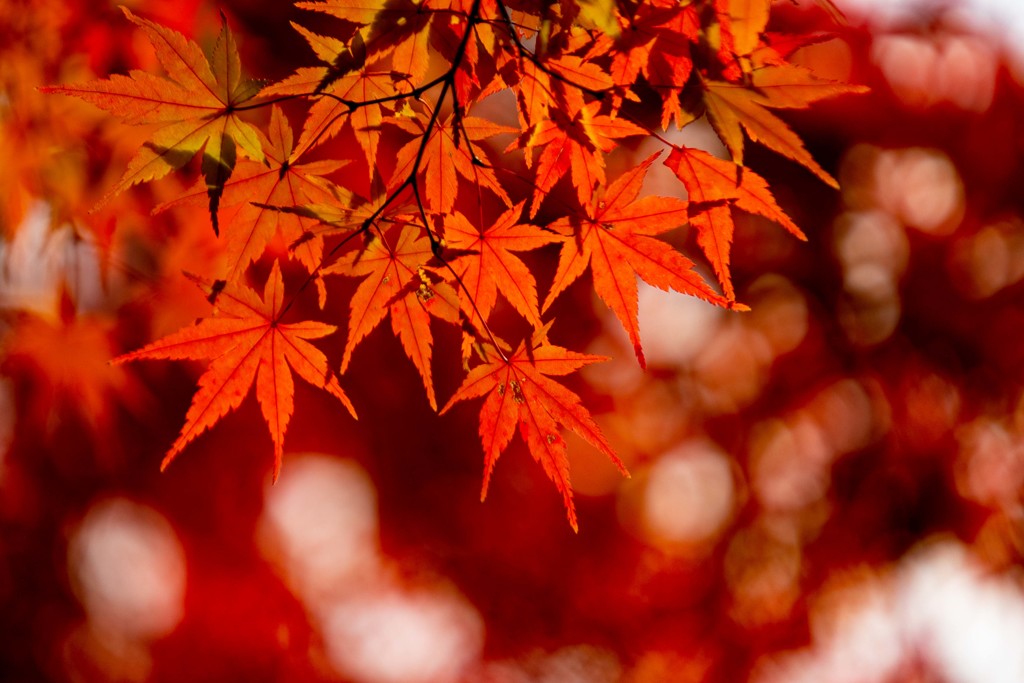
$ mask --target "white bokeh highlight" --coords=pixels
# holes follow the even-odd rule
[[[884,683],[905,679],[908,672],[921,669],[948,683],[1018,683],[1024,679],[1024,591],[1012,575],[989,573],[962,543],[949,540],[927,543],[903,559],[891,575],[872,575],[825,596],[824,604],[812,605],[812,647],[763,661],[754,678],[755,683]]]
[[[429,585],[405,586],[381,551],[375,486],[365,471],[353,461],[325,455],[309,454],[292,457],[277,483],[267,489],[263,514],[258,524],[257,542],[262,552],[303,604],[322,637],[323,655],[329,665],[345,679],[361,683],[455,683],[480,661],[484,636],[483,620],[474,607],[454,588],[440,581]]]
[[[121,498],[113,498],[93,505],[72,534],[68,546],[68,569],[72,587],[83,607],[92,628],[111,637],[131,641],[150,641],[168,635],[183,618],[186,577],[186,566],[183,548],[167,520],[152,508]]]
[[[328,658],[338,672],[361,683],[445,683],[463,680],[464,673],[479,659],[483,643],[484,624],[478,613],[458,594],[433,588],[429,590],[373,590],[352,596],[335,604],[324,616],[323,631]]]
[[[309,604],[316,604],[344,590],[355,581],[369,578],[378,567],[378,526],[375,491],[369,476],[354,462],[318,455],[308,455],[290,459],[278,482],[268,490],[258,532],[258,542],[265,555],[282,573],[290,588]]]
[[[644,529],[649,539],[656,543],[685,544],[706,541],[715,536],[731,517],[736,504],[735,482],[730,459],[713,443],[706,441],[691,441],[683,444],[656,460],[647,472],[647,483],[642,502],[642,520]]]

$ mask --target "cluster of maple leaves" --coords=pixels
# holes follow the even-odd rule
[[[818,37],[780,35],[769,30],[770,0],[679,0],[533,2],[517,0],[390,0],[384,4],[325,0],[297,2],[295,6],[336,17],[336,32],[323,36],[294,23],[320,62],[268,86],[244,78],[235,41],[225,22],[211,55],[172,29],[123,11],[151,42],[167,77],[141,71],[45,89],[81,98],[131,123],[157,126],[106,198],[188,166],[201,153],[201,177],[195,187],[155,211],[205,202],[227,257],[228,268],[216,282],[195,278],[215,309],[210,317],[118,359],[210,359],[180,433],[163,464],[241,403],[253,385],[275,447],[275,478],[280,468],[285,434],[294,410],[294,374],[335,396],[354,417],[356,412],[340,381],[360,344],[386,318],[421,377],[431,408],[439,408],[432,375],[433,319],[459,326],[465,379],[440,412],[463,400],[483,398],[479,429],[485,455],[484,494],[495,463],[517,430],[563,496],[570,524],[577,528],[562,428],[573,430],[626,471],[579,397],[555,379],[602,359],[551,344],[552,303],[589,270],[595,292],[622,323],[641,365],[645,364],[637,318],[637,279],[739,310],[729,271],[734,209],[766,217],[802,239],[802,232],[777,204],[765,181],[743,163],[744,135],[803,165],[829,185],[837,185],[772,109],[796,108],[859,88],[820,79],[787,61],[792,52]],[[296,297],[316,291],[321,309],[336,290],[330,280],[336,275],[360,279],[340,326],[288,316]],[[280,264],[274,260],[261,295],[249,286],[249,274],[279,239],[307,274],[304,284],[286,293]],[[705,115],[729,152],[729,160],[671,142],[661,133],[684,127]],[[707,282],[687,257],[661,236],[690,225],[718,283]],[[648,137],[666,148],[609,179],[607,158]],[[644,194],[644,178],[657,160],[673,171],[688,199]],[[557,269],[543,299],[522,252],[558,248]],[[341,366],[334,369],[312,341],[333,334],[339,326],[348,329]],[[344,133],[356,141],[344,158],[322,158],[323,143]],[[297,138],[282,105],[306,103]],[[519,325],[497,321],[502,315],[520,318]],[[506,328],[521,336],[508,342]]]

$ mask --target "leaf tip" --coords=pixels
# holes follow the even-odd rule
[[[119,5],[119,8],[123,13],[127,19],[138,25],[141,25],[142,20],[138,17],[125,5]]]
[[[488,493],[491,474],[494,466],[489,464],[486,469],[481,487],[480,500],[481,503],[485,502]]]
[[[160,473],[165,472],[171,463],[174,459],[178,452],[178,448],[172,448],[165,456],[161,462],[160,467]]]
[[[646,371],[647,368],[645,355],[638,339],[634,344],[634,350],[639,364],[642,370]]]

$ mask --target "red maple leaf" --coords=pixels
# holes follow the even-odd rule
[[[605,184],[604,154],[615,148],[617,139],[647,133],[644,129],[624,119],[598,113],[602,102],[594,101],[582,107],[575,118],[571,118],[557,110],[552,110],[552,118],[536,125],[531,133],[525,134],[511,144],[508,149],[525,148],[526,162],[531,163],[533,147],[542,147],[537,165],[530,214],[531,218],[537,214],[541,203],[559,179],[569,172],[581,203],[586,203],[591,199],[596,188]]]
[[[341,372],[345,372],[359,343],[390,313],[393,330],[421,376],[431,406],[435,411],[437,407],[431,372],[433,337],[430,327],[430,314],[450,322],[458,321],[458,303],[453,289],[446,283],[435,283],[429,277],[424,267],[433,255],[428,238],[415,226],[405,225],[371,235],[363,248],[350,252],[322,272],[326,275],[333,273],[364,278],[351,298],[348,337],[341,365]]]
[[[445,221],[445,242],[451,248],[476,252],[472,254],[462,255],[452,261],[451,266],[460,276],[462,283],[460,290],[463,311],[473,320],[477,313],[486,320],[495,305],[498,292],[525,318],[536,328],[541,325],[538,307],[538,299],[535,279],[529,269],[514,252],[532,250],[558,240],[557,236],[536,226],[519,222],[524,202],[519,203],[505,212],[486,229],[481,230],[471,224],[461,213],[455,212]]]
[[[734,293],[729,272],[730,253],[734,227],[730,206],[734,206],[750,213],[761,215],[781,225],[798,238],[805,240],[805,235],[777,204],[769,189],[765,180],[751,170],[727,160],[719,159],[702,150],[684,147],[674,147],[664,162],[685,185],[689,195],[689,221],[698,231],[697,241],[712,265],[728,300],[734,300]]]
[[[254,383],[258,402],[274,443],[274,479],[278,477],[283,455],[283,440],[294,406],[293,371],[308,382],[331,393],[355,416],[354,408],[327,365],[326,356],[306,340],[327,336],[336,330],[336,326],[310,321],[285,323],[280,320],[284,310],[284,284],[276,261],[265,286],[263,298],[247,287],[229,282],[219,293],[196,278],[198,284],[216,300],[216,314],[135,351],[114,359],[115,364],[140,359],[212,359],[211,364],[199,379],[199,388],[194,396],[180,434],[165,456],[161,468],[165,468],[186,445],[240,405]]]
[[[414,169],[423,175],[417,178],[423,203],[429,208],[442,214],[448,214],[452,211],[459,189],[459,177],[466,179],[479,191],[481,187],[488,187],[509,207],[512,202],[490,164],[478,163],[485,156],[479,141],[497,135],[516,131],[483,118],[449,116],[435,122],[425,143],[423,139],[428,127],[429,114],[422,114],[413,119],[401,118],[390,121],[417,136],[399,150],[395,170],[388,185],[394,187],[405,181]]]
[[[372,172],[381,136],[381,125],[391,105],[376,101],[394,94],[397,84],[394,72],[377,61],[366,62],[365,50],[354,50],[338,39],[318,35],[294,23],[293,25],[306,39],[320,58],[330,66],[300,68],[291,76],[262,90],[260,96],[283,96],[319,95],[308,111],[295,151],[296,156],[334,137],[348,124],[356,134],[355,138],[362,149]],[[343,70],[338,70],[339,59],[347,63]]]
[[[569,465],[566,455],[566,443],[560,432],[561,426],[570,429],[603,453],[628,477],[627,471],[576,394],[548,377],[566,375],[586,365],[607,360],[603,357],[578,353],[548,343],[545,337],[549,325],[537,331],[529,344],[524,341],[514,353],[506,357],[488,345],[486,362],[472,369],[463,383],[441,411],[442,415],[460,401],[486,396],[480,414],[480,434],[485,456],[485,469],[480,500],[486,497],[491,475],[498,458],[509,444],[517,426],[533,457],[539,462],[562,495],[570,525],[576,531],[578,526],[569,477]]]
[[[674,248],[656,237],[688,222],[687,203],[677,198],[650,196],[637,199],[645,175],[656,158],[655,154],[613,182],[603,194],[598,194],[585,203],[582,214],[557,220],[550,228],[565,234],[557,272],[541,311],[546,311],[557,297],[589,267],[592,272],[596,294],[611,308],[627,332],[641,366],[645,366],[637,319],[638,299],[636,277],[666,291],[670,289],[695,296],[720,305],[728,305],[728,301],[712,290],[693,268],[693,263]]]
[[[813,159],[801,140],[784,121],[771,112],[768,108],[804,108],[814,101],[849,93],[863,93],[867,88],[818,79],[805,69],[792,65],[780,66],[766,66],[750,72],[751,86],[727,82],[706,81],[704,97],[710,121],[729,150],[734,161],[741,165],[743,160],[743,129],[754,140],[803,165],[832,187],[838,189],[837,181]]]

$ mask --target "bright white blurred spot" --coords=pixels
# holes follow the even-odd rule
[[[840,678],[828,678],[837,682],[886,681],[899,667],[905,655],[905,647],[899,625],[893,619],[893,596],[883,585],[869,581],[855,587],[846,589],[841,597],[831,596],[835,608],[827,611],[821,610],[812,614],[811,626],[815,641],[820,644],[823,655],[822,666],[831,674],[835,671]]]
[[[879,206],[901,220],[904,224],[927,233],[941,235],[949,234],[958,226],[964,210],[964,189],[959,175],[951,160],[943,153],[937,149],[911,148],[898,150],[885,150],[878,155],[875,171],[875,186]]]
[[[73,588],[94,628],[115,637],[143,641],[159,638],[171,632],[182,619],[186,576],[184,552],[168,522],[153,509],[124,499],[110,499],[92,506],[69,540],[68,567]]]
[[[694,297],[660,290],[641,281],[638,285],[639,311],[639,322],[643,347],[648,363],[653,366],[677,367],[686,365],[706,345],[717,329],[724,311]]]
[[[655,461],[648,472],[646,489],[642,508],[643,522],[648,538],[656,543],[685,544],[704,541],[717,534],[732,515],[736,499],[734,477],[729,458],[716,446],[709,441],[686,443]]]
[[[809,649],[764,660],[753,680],[757,683],[799,683],[819,681],[834,683],[887,683],[894,680],[906,680],[906,672],[922,669],[937,679],[957,683],[1020,683],[1024,678],[1024,594],[1013,577],[988,574],[960,543],[945,542],[918,550],[902,560],[895,574],[863,578],[858,584],[824,595],[812,604],[811,619],[813,642]]]
[[[372,482],[364,471],[353,462],[323,455],[309,455],[290,459],[278,482],[268,489],[258,532],[259,545],[266,556],[284,572],[286,580],[295,592],[311,606],[346,589],[352,580],[369,576],[378,567],[378,524],[375,492]]]
[[[922,653],[947,680],[963,683],[1019,683],[1024,680],[1024,596],[1019,583],[1011,577],[990,575],[958,544],[946,543],[925,550],[907,560],[898,593],[898,616],[909,639],[917,644]]]
[[[945,94],[950,101],[962,109],[974,112],[983,112],[991,105],[994,95],[998,58],[988,41],[980,37],[956,35],[946,38],[942,46],[942,52],[935,74],[937,89]]]
[[[51,228],[51,210],[45,202],[37,202],[29,209],[11,241],[0,240],[0,308],[32,311],[50,319],[56,317],[62,284],[66,286],[80,312],[98,310],[104,299],[98,252],[95,246],[82,238],[71,226],[65,225],[55,229]]]
[[[459,594],[445,587],[409,589],[399,586],[380,555],[376,493],[370,477],[354,462],[322,455],[307,455],[292,458],[276,485],[268,488],[257,537],[263,554],[281,570],[287,583],[304,602],[321,630],[327,660],[338,673],[359,683],[439,683],[462,680],[468,668],[478,662],[483,642],[483,622],[476,610]]]
[[[898,293],[895,280],[890,272],[877,263],[862,263],[846,270],[844,274],[844,284],[846,291],[855,297],[862,300],[885,301],[896,297]]]
[[[919,36],[896,34],[877,38],[872,47],[872,59],[881,69],[890,86],[905,103],[917,106],[926,106],[933,103],[940,95],[931,90],[932,72],[938,57],[936,48],[930,40]]]
[[[436,589],[414,592],[391,589],[363,591],[335,604],[324,615],[323,632],[328,658],[339,673],[360,683],[440,683],[463,680],[467,670],[479,660],[483,643],[483,622],[476,610],[459,595]]]

